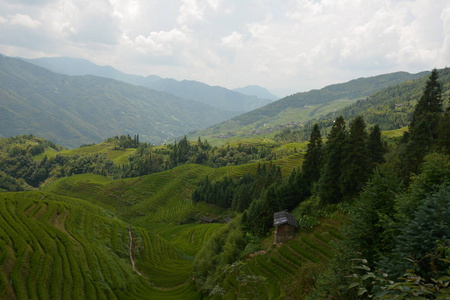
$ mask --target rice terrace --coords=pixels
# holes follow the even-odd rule
[[[387,300],[391,299],[450,300],[450,0],[403,0],[361,1],[327,0],[276,1],[174,0],[38,0],[0,1],[0,300],[58,299],[151,300],[239,300],[243,299],[286,300]]]

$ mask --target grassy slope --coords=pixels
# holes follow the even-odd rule
[[[182,265],[189,266],[190,262],[182,257],[177,250],[164,241],[142,229],[129,227],[126,223],[117,219],[109,212],[85,201],[43,192],[28,192],[26,193],[0,193],[0,254],[1,271],[0,276],[0,293],[10,298],[27,299],[37,298],[48,299],[84,299],[88,298],[111,299],[166,299],[195,298],[199,297],[189,280],[188,269]],[[133,238],[131,249],[142,274],[137,274],[130,262],[130,232]],[[174,266],[182,266],[177,269],[171,268],[162,269],[154,266]],[[158,286],[173,288],[157,288]]]
[[[68,156],[79,154],[81,155],[85,154],[102,153],[106,154],[108,158],[112,160],[115,164],[120,165],[128,163],[128,156],[135,152],[136,148],[119,149],[115,149],[111,143],[103,142],[98,144],[69,150],[64,150],[58,153],[61,155]]]

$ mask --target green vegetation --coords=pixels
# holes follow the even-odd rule
[[[173,282],[160,281],[160,269],[145,267],[163,264],[175,263],[182,265],[190,262],[181,257],[179,253],[163,241],[141,229],[132,228],[117,219],[110,213],[86,201],[43,193],[29,192],[0,194],[0,208],[2,212],[0,220],[0,234],[2,238],[0,243],[2,272],[0,279],[1,294],[10,298],[24,299],[29,298],[39,298],[58,299],[63,298],[78,299],[95,298],[110,299],[141,298],[143,294],[153,299],[162,296],[196,298],[196,293],[186,282],[188,274],[182,276],[180,270],[175,271],[177,277],[169,277]],[[158,286],[174,286],[181,283],[181,287],[162,293]],[[136,265],[146,272],[134,270],[130,261],[131,256],[136,257]]]
[[[190,131],[206,127],[236,115],[199,102],[180,98],[170,94],[114,80],[89,75],[83,76],[66,76],[52,72],[19,59],[0,56],[0,98],[1,112],[0,126],[1,138],[31,133],[70,148],[74,148],[84,144],[98,143],[106,137],[114,136],[118,133],[139,134],[141,141],[159,144]]]
[[[216,147],[200,137],[191,143],[186,136],[171,144],[156,146],[141,142],[138,135],[115,136],[102,143],[65,151],[54,144],[30,135],[0,140],[0,294],[19,299],[35,298],[172,299],[232,299],[239,298],[300,299],[376,299],[405,298],[407,294],[439,299],[448,297],[450,205],[450,166],[448,138],[449,110],[444,109],[444,96],[438,72],[433,70],[415,107],[409,126],[383,133],[378,125],[368,126],[362,116],[351,117],[347,125],[342,115],[328,125],[324,122],[305,126],[303,134],[309,133],[309,142],[300,143],[298,131],[285,129],[277,135],[277,141],[266,139],[246,139]],[[298,227],[291,240],[275,244],[274,236],[281,227],[274,228],[274,213],[283,210],[292,213]]]
[[[250,137],[261,137],[272,138],[281,130],[290,128],[297,129],[306,126],[306,134],[302,134],[300,138],[291,140],[295,142],[305,140],[312,128],[306,124],[308,121],[325,117],[332,122],[338,115],[343,115],[346,119],[350,119],[357,115],[362,115],[362,111],[353,112],[351,118],[345,111],[345,107],[358,107],[365,103],[367,98],[379,91],[387,91],[389,87],[425,77],[427,73],[410,74],[403,72],[394,73],[367,78],[362,78],[350,81],[346,83],[331,85],[318,90],[295,94],[284,98],[263,107],[241,115],[214,126],[188,135],[189,139],[194,139],[200,136],[207,139],[214,145],[222,144],[227,141],[233,141]],[[370,124],[380,124],[382,129],[394,129],[406,125],[407,120],[400,126],[396,123],[389,128],[385,126],[389,121],[384,122],[363,115],[364,119]],[[421,81],[412,83],[403,90],[412,91],[413,95],[420,95],[420,88],[425,79]],[[332,125],[329,121],[326,126],[322,123],[320,128],[324,129]],[[391,110],[383,109],[382,114],[392,114]],[[447,83],[447,78],[442,79]]]

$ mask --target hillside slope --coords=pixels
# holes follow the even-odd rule
[[[6,137],[30,133],[50,140],[64,146],[73,147],[83,144],[102,141],[106,137],[123,134],[140,134],[141,140],[157,144],[171,138],[185,134],[191,130],[203,128],[229,118],[231,114],[198,102],[182,99],[166,93],[159,92],[113,80],[92,76],[67,76],[54,73],[21,60],[0,56],[0,128],[1,136]]]
[[[189,272],[192,262],[183,257],[166,242],[140,228],[132,227],[117,219],[109,212],[83,200],[59,196],[47,193],[29,192],[25,193],[0,193],[0,208],[2,212],[0,216],[0,294],[9,299],[191,299],[200,298],[190,282]],[[146,268],[146,266],[176,266],[177,270],[171,275],[166,273],[167,277],[161,276],[161,268]]]
[[[428,77],[423,77],[418,79],[389,87],[373,94],[361,101],[359,101],[332,114],[329,114],[323,117],[323,120],[331,120],[337,115],[343,115],[345,119],[349,120],[359,115],[363,116],[367,123],[372,124],[378,124],[382,130],[391,130],[400,128],[408,125],[411,119],[413,112],[418,100],[422,94]],[[450,88],[450,68],[438,70],[438,80],[442,86],[443,99],[445,104],[449,104]]]
[[[336,111],[357,101],[366,98],[374,93],[390,86],[426,76],[429,72],[423,72],[416,74],[411,74],[404,72],[397,72],[373,77],[356,79],[346,83],[331,85],[318,90],[295,94],[281,99],[263,107],[233,118],[230,120],[192,134],[191,137],[200,136],[207,138],[211,141],[218,143],[222,140],[231,138],[236,139],[253,135],[266,134],[285,127],[304,123],[312,119],[317,119],[329,113]]]
[[[86,60],[64,57],[54,57],[50,58],[40,58],[26,60],[29,62],[41,66],[58,73],[69,75],[92,75],[119,80],[132,84],[146,87],[152,89],[169,93],[184,99],[198,101],[216,108],[230,112],[233,112],[233,116],[258,108],[270,103],[270,98],[258,97],[216,86],[211,86],[197,81],[189,80],[178,81],[170,78],[162,78],[155,75],[145,76],[132,75],[123,73],[109,66],[98,66]]]

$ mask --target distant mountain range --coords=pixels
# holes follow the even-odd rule
[[[110,136],[125,134],[139,134],[142,141],[158,144],[196,129],[204,128],[220,121],[229,119],[234,113],[218,109],[200,102],[183,99],[170,94],[110,79],[90,75],[82,76],[70,76],[58,74],[19,59],[0,56],[0,137],[7,137],[22,134],[33,134],[53,141],[67,147],[77,147],[83,144],[101,141]]]
[[[201,82],[188,80],[178,81],[174,79],[164,78],[154,75],[146,76],[142,76],[126,74],[109,66],[99,66],[87,60],[74,58],[62,57],[53,57],[49,58],[25,59],[26,61],[45,68],[57,73],[68,75],[93,75],[122,81],[131,84],[143,86],[152,89],[169,93],[184,99],[195,100],[226,111],[232,112],[235,116],[263,106],[276,99],[276,97],[263,88],[256,89],[252,88],[253,92],[246,88],[242,92],[229,90],[225,88],[216,86],[210,86]],[[265,97],[258,97],[254,95],[261,95]]]
[[[234,91],[244,94],[258,97],[263,99],[276,100],[280,98],[276,96],[266,89],[262,87],[254,85],[250,85],[240,88],[234,89]]]
[[[241,93],[192,81],[177,81],[173,79],[164,79],[153,75],[147,77],[125,74],[110,67],[101,67],[84,60],[61,58],[45,58],[32,60],[33,65],[21,59],[0,56],[0,138],[31,133],[68,147],[76,147],[82,144],[97,142],[111,136],[125,134],[139,134],[142,141],[158,144],[189,133],[188,137],[195,140],[199,135],[214,143],[260,135],[266,135],[290,126],[304,124],[310,120],[328,117],[332,113],[341,113],[345,115],[366,114],[360,108],[369,106],[375,120],[378,108],[374,107],[375,100],[363,101],[369,99],[385,99],[382,110],[386,111],[398,104],[405,108],[404,98],[391,99],[389,87],[422,78],[420,82],[411,83],[415,91],[408,98],[416,96],[429,72],[413,74],[400,72],[353,80],[345,83],[332,85],[316,90],[295,94],[273,102],[242,93],[256,94],[260,97],[270,97],[270,92],[260,87],[250,86],[238,89]],[[412,104],[409,105],[402,118],[406,120]],[[239,111],[250,110],[254,105],[258,108],[239,115]],[[377,92],[385,90],[385,95],[372,96]],[[386,119],[387,124],[395,119]],[[394,93],[404,95],[396,89]],[[38,67],[37,63],[47,68]],[[97,75],[80,75],[90,73]],[[411,87],[403,89],[412,91]],[[261,107],[265,102],[270,104]]]

